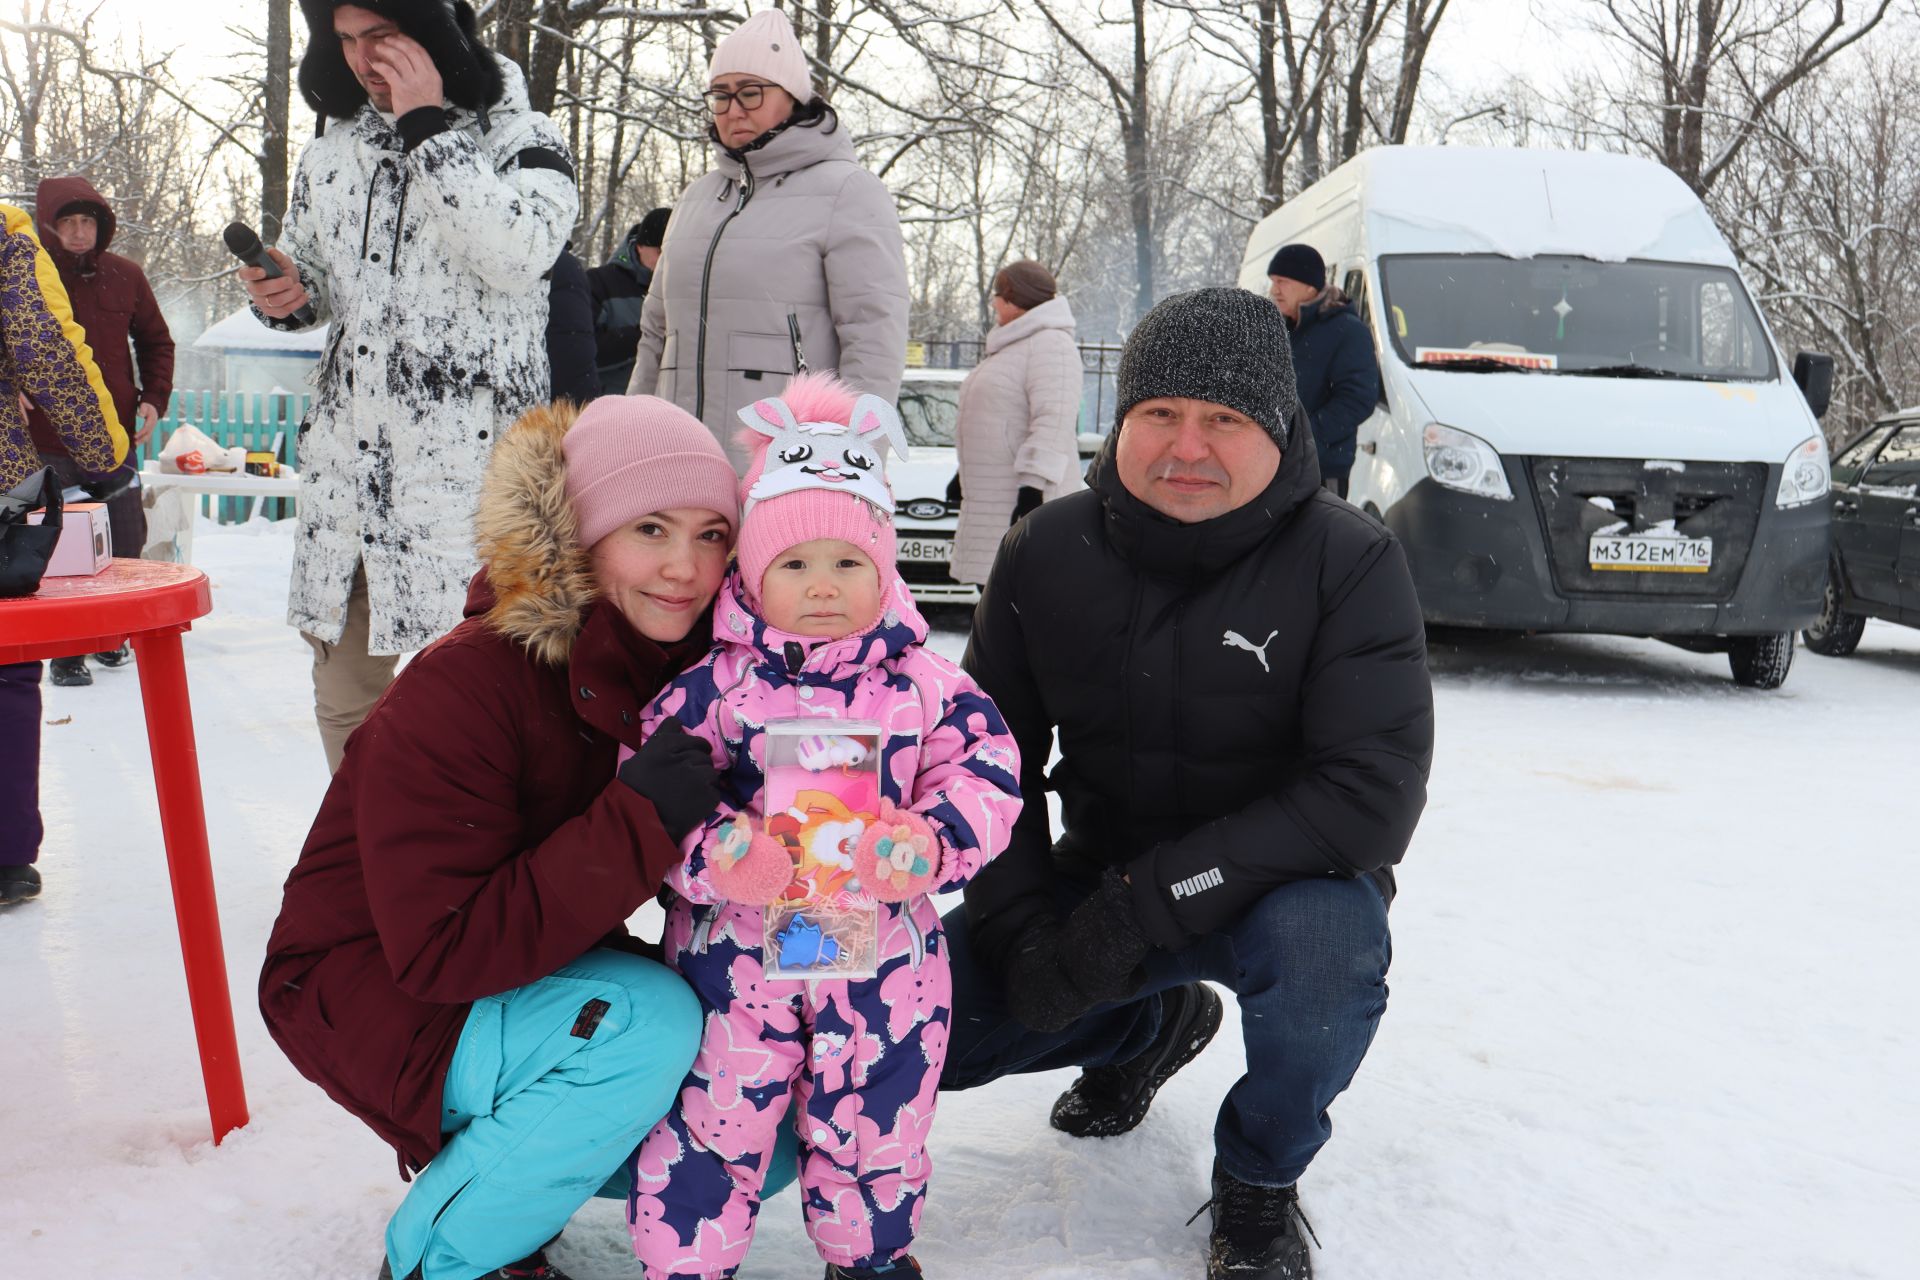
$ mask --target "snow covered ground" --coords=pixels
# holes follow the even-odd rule
[[[1874,623],[1851,660],[1805,654],[1777,694],[1734,689],[1723,661],[1634,640],[1558,638],[1435,652],[1440,741],[1429,810],[1403,869],[1390,1009],[1360,1079],[1336,1107],[1337,1135],[1303,1183],[1323,1278],[1912,1277],[1920,1251],[1920,1131],[1911,920],[1920,881],[1914,790],[1920,713],[1920,633]],[[133,672],[100,672],[91,690],[47,689],[45,897],[0,914],[0,1259],[11,1276],[371,1279],[384,1221],[403,1190],[386,1147],[287,1067],[258,1022],[252,991],[265,936],[326,777],[310,714],[306,647],[282,622],[290,526],[202,531],[196,553],[215,584],[215,611],[186,640],[225,936],[253,1122],[218,1149],[209,1142]],[[1140,1131],[1112,1142],[1076,1142],[1046,1127],[1046,1110],[1068,1076],[1032,1077],[942,1101],[936,1173],[919,1254],[932,1277],[1199,1277],[1206,1224],[1184,1221],[1205,1199],[1213,1105],[1244,1064],[1232,1025],[1169,1089]],[[595,1202],[570,1227],[554,1256],[581,1280],[634,1277],[618,1204]],[[770,1205],[745,1274],[758,1280],[818,1277],[791,1192]]]

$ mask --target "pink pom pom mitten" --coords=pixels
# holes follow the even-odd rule
[[[881,901],[898,902],[927,893],[938,883],[939,848],[931,827],[919,814],[897,808],[888,799],[881,798],[878,817],[865,828],[852,853],[853,868],[863,890]]]
[[[709,860],[708,877],[714,889],[730,902],[751,905],[768,905],[778,901],[792,879],[794,868],[791,854],[780,842],[758,830],[752,817],[742,812],[719,828]]]

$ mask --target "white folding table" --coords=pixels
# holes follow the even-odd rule
[[[210,495],[256,499],[279,498],[298,501],[299,475],[293,469],[282,466],[277,476],[271,478],[244,473],[177,474],[161,471],[157,461],[148,460],[141,470],[141,487],[158,497],[169,492],[194,495]],[[176,559],[183,563],[191,563],[194,519],[188,518],[175,536]],[[251,512],[258,513],[257,504]]]

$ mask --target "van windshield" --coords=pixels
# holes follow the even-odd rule
[[[1776,375],[1773,352],[1739,275],[1726,267],[1635,260],[1610,264],[1577,257],[1508,258],[1495,255],[1408,255],[1383,257],[1379,263],[1388,332],[1403,362],[1431,367],[1454,365],[1462,372],[1501,372],[1509,368],[1552,374],[1697,378],[1711,380],[1770,380]]]

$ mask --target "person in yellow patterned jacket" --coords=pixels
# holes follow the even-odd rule
[[[82,330],[73,320],[68,299],[55,267],[34,234],[32,217],[19,209],[0,203],[0,442],[0,492],[16,487],[42,466],[26,425],[25,402],[30,401],[47,415],[78,465],[93,475],[111,472],[127,457],[128,440]],[[41,663],[0,664],[0,907],[38,895],[42,883],[35,864],[43,831],[38,804]]]

